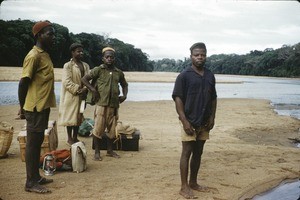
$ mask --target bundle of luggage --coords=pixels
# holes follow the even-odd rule
[[[13,137],[14,129],[12,125],[7,122],[0,121],[0,158],[5,158],[9,155],[7,153],[11,145]]]
[[[124,124],[120,121],[117,122],[116,131],[116,136],[113,144],[113,148],[114,150],[133,151],[139,151],[139,145],[140,135],[141,135],[139,130],[134,127],[130,126],[131,125]],[[107,140],[108,138],[106,134],[104,134],[104,135],[100,141],[100,149],[105,150],[107,149]]]
[[[56,171],[71,171],[79,173],[85,171],[87,167],[87,152],[85,146],[83,142],[78,142],[73,144],[72,143],[70,150],[66,149],[56,150],[49,152],[43,154],[40,158],[40,166],[43,167],[45,157],[50,154],[55,158]]]
[[[43,154],[52,151],[56,150],[58,146],[58,145],[57,124],[55,120],[50,120],[48,123],[48,128],[45,130],[44,135],[44,140],[41,146],[41,153]],[[25,162],[26,143],[27,139],[27,125],[25,124],[22,129],[19,133],[17,139],[19,141],[20,151],[20,156],[22,161]]]

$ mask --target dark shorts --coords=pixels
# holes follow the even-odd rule
[[[27,132],[43,132],[48,128],[48,124],[50,112],[50,108],[48,108],[40,112],[33,111],[35,112],[25,111],[25,116],[27,124]]]

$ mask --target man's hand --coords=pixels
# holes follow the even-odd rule
[[[25,116],[24,111],[21,107],[18,112],[18,117],[15,119],[25,119]]]
[[[185,130],[186,134],[192,136],[190,135],[194,135],[195,131],[195,130],[190,123],[186,120],[182,121],[184,132]]]
[[[195,130],[187,119],[186,119],[184,111],[184,106],[182,101],[178,96],[175,98],[175,102],[176,110],[179,116],[179,120],[182,122],[183,128],[187,135],[194,135],[195,131]]]
[[[96,101],[97,103],[100,98],[100,95],[98,91],[97,90],[93,90],[92,93],[92,101],[96,103]]]
[[[121,103],[125,101],[127,97],[125,96],[119,96],[119,103]]]
[[[77,91],[77,95],[81,96],[82,99],[86,99],[88,90],[87,88],[82,88]]]

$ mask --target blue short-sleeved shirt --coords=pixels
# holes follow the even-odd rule
[[[175,101],[175,97],[179,97],[182,101],[184,105],[184,110],[187,120],[195,127],[199,127],[205,124],[211,114],[212,101],[216,99],[217,95],[215,87],[215,76],[211,71],[204,67],[204,75],[202,76],[195,72],[192,67],[189,67],[179,74],[176,80],[173,92],[172,97]]]

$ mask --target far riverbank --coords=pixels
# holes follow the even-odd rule
[[[176,78],[177,77],[179,73],[173,72],[124,72],[126,78],[128,82],[175,82]],[[22,67],[14,67],[0,66],[0,81],[19,81],[22,71]],[[55,77],[55,81],[61,81],[62,73],[62,68],[54,68]],[[217,83],[242,83],[241,81],[219,80],[217,80]]]

